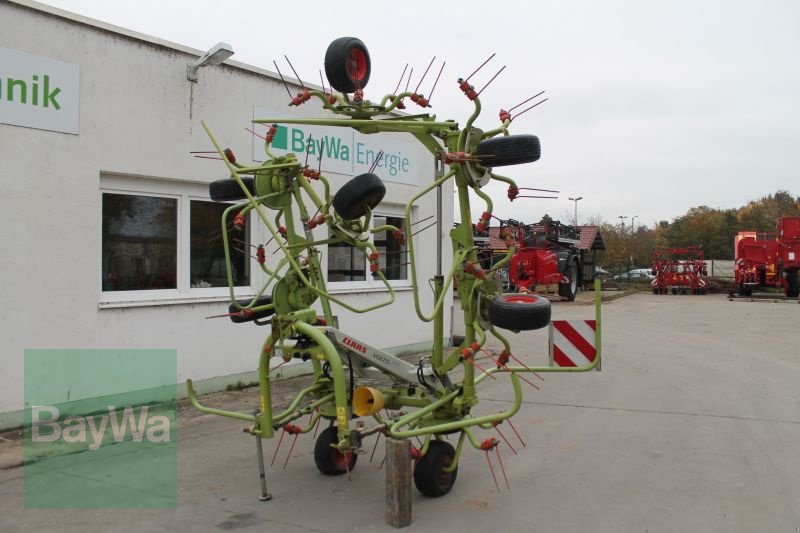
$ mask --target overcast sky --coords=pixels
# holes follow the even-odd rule
[[[414,68],[413,89],[432,57],[448,62],[431,101],[436,117],[464,122],[472,107],[458,90],[455,79],[468,75],[493,52],[498,55],[471,80],[479,89],[505,64],[506,68],[481,96],[483,112],[476,125],[485,129],[497,127],[499,108],[508,108],[544,89],[549,101],[513,121],[512,133],[535,133],[542,141],[541,161],[503,169],[523,186],[560,190],[560,200],[506,200],[504,186],[489,186],[497,215],[535,223],[545,212],[564,221],[575,205],[566,198],[583,196],[577,207],[580,223],[593,216],[619,224],[618,216],[637,217],[636,225],[652,225],[660,220],[672,220],[693,206],[736,207],[782,188],[800,196],[800,3],[793,0],[581,0],[521,1],[357,2],[306,1],[294,2],[175,0],[46,0],[47,4],[204,51],[221,40],[233,45],[236,60],[273,71],[272,62],[288,55],[301,78],[318,83],[327,44],[339,36],[357,36],[365,42],[372,58],[372,77],[365,91],[367,99],[378,100],[396,87],[405,63]],[[419,90],[427,96],[435,78],[430,72]]]

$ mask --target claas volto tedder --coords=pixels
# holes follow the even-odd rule
[[[798,270],[800,270],[800,217],[785,217],[777,219],[777,233],[746,231],[739,232],[735,238],[735,257],[734,276],[739,295],[750,296],[754,290],[769,287],[782,288],[786,296],[794,298],[800,296],[800,288],[798,284]]]
[[[655,277],[651,282],[652,289],[654,294],[707,294],[707,269],[704,257],[704,252],[701,246],[692,247],[677,247],[673,248],[663,247],[654,247],[652,263],[652,273]]]
[[[486,269],[480,265],[473,236],[470,191],[484,204],[480,223],[489,223],[494,202],[481,188],[493,180],[506,183],[511,201],[520,193],[515,181],[494,171],[498,167],[534,162],[540,158],[540,143],[536,135],[509,135],[512,120],[538,103],[513,116],[510,111],[500,110],[498,127],[484,132],[473,125],[481,110],[479,93],[469,81],[481,67],[456,85],[473,109],[463,126],[428,114],[402,115],[390,113],[413,103],[425,110],[431,101],[416,90],[395,91],[376,102],[365,99],[364,91],[372,71],[367,47],[357,38],[344,37],[330,43],[323,62],[331,90],[304,87],[295,96],[290,92],[290,106],[300,106],[312,99],[332,114],[320,119],[262,118],[252,121],[270,128],[264,140],[266,162],[250,166],[242,164],[205,129],[231,176],[209,184],[213,200],[234,202],[220,219],[232,297],[228,314],[233,322],[269,326],[269,332],[259,352],[259,408],[256,414],[232,412],[201,406],[190,381],[186,381],[191,401],[201,411],[248,421],[247,432],[256,437],[263,499],[267,499],[261,440],[277,435],[309,433],[323,419],[328,425],[315,440],[314,461],[322,474],[339,475],[350,471],[365,448],[365,438],[383,435],[398,439],[419,438],[421,446],[413,451],[415,484],[424,495],[441,496],[452,488],[465,444],[488,453],[500,444],[493,436],[479,439],[478,431],[495,429],[517,413],[522,404],[521,374],[535,372],[569,372],[590,370],[600,364],[599,320],[596,359],[591,365],[575,368],[529,366],[516,357],[504,330],[518,331],[540,329],[550,324],[550,301],[534,294],[503,294],[500,273],[517,251],[512,246],[502,261]],[[372,227],[372,213],[386,192],[381,178],[372,171],[355,176],[332,195],[330,183],[321,170],[299,162],[294,152],[279,156],[270,148],[280,123],[352,128],[362,133],[402,132],[415,137],[434,157],[431,179],[407,202],[403,227],[387,225]],[[374,347],[339,328],[332,310],[334,305],[362,314],[391,304],[396,296],[382,269],[380,255],[370,235],[387,233],[406,243],[415,311],[419,320],[432,323],[432,352],[413,364]],[[443,273],[441,238],[437,239],[436,273],[432,280],[419,281],[411,208],[425,195],[436,194],[438,235],[443,236],[442,185],[454,179],[461,222],[450,231],[452,267]],[[387,297],[383,302],[364,308],[327,291],[320,263],[320,246],[342,242],[362,252],[369,262],[371,274],[383,283]],[[268,279],[253,298],[241,302],[234,297],[230,252],[247,218],[264,226],[281,253],[276,256],[265,253],[265,245],[255,246],[257,263]],[[274,356],[311,362],[313,373],[312,381],[280,412],[272,408],[269,360]],[[495,413],[477,415],[472,412],[479,401],[477,387],[486,379],[506,380],[514,400]],[[460,346],[447,347],[444,338],[444,302],[455,281],[463,310],[465,337]],[[433,309],[423,310],[420,304],[420,286],[433,291]],[[490,336],[504,347],[498,354],[483,349]],[[362,378],[377,378],[391,382],[385,386],[362,386]],[[482,364],[475,361],[479,355],[488,357]],[[455,447],[444,437],[455,436]]]

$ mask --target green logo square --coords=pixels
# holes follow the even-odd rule
[[[25,350],[24,371],[25,410],[24,469],[24,499],[26,508],[174,508],[177,504],[177,423],[176,419],[177,377],[177,350],[45,350]]]

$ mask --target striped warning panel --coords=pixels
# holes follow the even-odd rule
[[[560,320],[551,322],[550,329],[550,353],[551,365],[562,367],[582,367],[592,364],[597,356],[596,343],[596,320]]]

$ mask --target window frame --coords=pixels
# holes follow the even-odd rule
[[[191,201],[212,202],[208,195],[208,183],[199,181],[155,179],[103,173],[100,178],[100,186],[98,191],[99,211],[98,237],[100,241],[98,263],[99,268],[97,278],[99,299],[98,308],[130,307],[154,305],[188,304],[223,301],[231,298],[228,286],[201,288],[191,288]],[[176,289],[129,290],[121,291],[104,291],[102,284],[103,236],[102,207],[104,194],[112,194],[176,199],[177,216]],[[255,295],[257,288],[263,281],[258,263],[251,256],[249,265],[250,275],[250,285],[234,287],[234,296],[245,298]],[[262,242],[261,231],[258,224],[250,226],[250,242]]]
[[[326,245],[324,264],[321,266],[324,270],[327,290],[332,294],[338,294],[358,292],[389,292],[381,279],[372,277],[366,257],[365,258],[366,281],[342,281],[332,282],[328,280],[328,264],[329,256]],[[371,228],[375,228],[375,218],[380,217],[405,219],[405,206],[398,204],[380,204],[373,212],[371,219]],[[411,290],[412,284],[410,266],[409,264],[406,270],[406,279],[387,280],[393,290]],[[375,234],[369,233],[369,241],[374,244],[375,240]],[[415,205],[412,209],[412,221],[417,209]],[[407,252],[406,256],[411,257]]]

